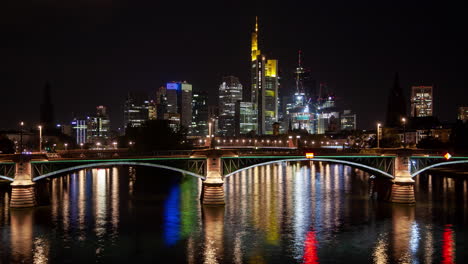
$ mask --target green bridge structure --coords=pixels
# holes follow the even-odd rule
[[[233,149],[207,149],[203,150],[184,151],[158,154],[150,156],[136,156],[129,153],[117,150],[95,151],[68,151],[57,154],[47,154],[41,153],[0,155],[0,179],[11,182],[11,190],[10,208],[33,207],[37,205],[35,182],[83,169],[113,166],[143,166],[169,170],[199,178],[203,182],[200,199],[203,205],[224,205],[224,187],[225,179],[238,173],[255,167],[284,162],[297,162],[301,161],[322,162],[345,165],[363,170],[372,175],[371,193],[380,200],[397,203],[411,204],[415,203],[413,178],[431,168],[456,164],[468,163],[468,157],[435,155],[426,153],[422,150],[410,149],[379,149],[366,153],[345,153],[341,152],[320,154],[320,149],[312,155],[297,151],[281,152],[275,151],[254,153]]]

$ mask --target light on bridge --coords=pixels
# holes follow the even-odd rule
[[[306,153],[306,158],[310,159],[314,158],[314,153]]]
[[[453,156],[449,153],[446,153],[444,156],[445,159],[448,160]]]

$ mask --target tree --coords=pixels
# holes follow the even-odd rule
[[[455,124],[451,131],[450,140],[452,145],[455,152],[467,152],[468,150],[468,122],[463,122],[459,119]]]
[[[430,136],[428,136],[419,141],[417,145],[417,148],[428,149],[437,149],[446,148],[448,147],[447,144],[446,144],[442,142],[438,139],[434,137]]]
[[[15,152],[14,147],[14,142],[4,135],[0,135],[0,154],[11,154]]]
[[[168,120],[149,120],[140,127],[127,127],[126,131],[126,135],[119,139],[119,144],[133,148],[136,152],[147,152],[159,150],[170,150],[188,148],[189,145],[186,139],[187,129],[182,127],[174,131]],[[129,143],[129,142],[134,142],[130,147]]]

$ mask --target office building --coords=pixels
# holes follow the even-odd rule
[[[298,56],[298,66],[295,71],[296,91],[293,98],[293,102],[287,105],[288,120],[289,124],[291,130],[299,130],[306,131],[311,134],[315,133],[314,120],[314,114],[312,110],[312,106],[307,99],[303,84],[304,72],[304,68],[302,67],[301,56],[301,51],[299,51]]]
[[[235,128],[235,135],[238,136],[252,133],[256,134],[258,127],[257,117],[258,115],[256,106],[254,103],[237,101],[236,103]]]
[[[267,60],[265,56],[262,54],[258,44],[258,21],[256,21],[255,30],[252,34],[251,41],[251,83],[250,92],[246,93],[251,98],[246,98],[246,100],[256,104],[258,111],[258,116],[257,121],[258,123],[257,134],[273,134],[273,125],[278,119],[278,90],[279,86],[278,67],[278,60]]]
[[[193,107],[192,116],[191,135],[205,137],[208,133],[208,94],[205,92],[200,92],[196,93],[193,93],[192,105]]]
[[[223,78],[221,85],[219,87],[219,134],[226,136],[231,136],[235,135],[235,111],[237,101],[242,101],[242,86],[237,77],[232,76],[228,76]]]
[[[176,121],[175,114],[179,114],[179,124],[190,130],[192,122],[192,85],[184,81],[185,82],[175,82],[167,83],[166,89],[166,98],[167,102],[166,107],[166,113],[171,114],[168,120]]]
[[[76,143],[77,145],[84,144],[86,143],[87,139],[87,119],[85,118],[74,118],[71,123],[74,139],[75,137]]]
[[[351,110],[344,110],[342,114],[341,115],[341,130],[356,130],[356,114],[352,113]]]
[[[411,86],[411,117],[425,117],[433,115],[433,86]]]
[[[96,143],[98,142],[103,145],[107,144],[110,137],[110,121],[108,116],[106,106],[98,106],[96,110],[96,116],[87,117],[87,143]]]
[[[148,99],[148,95],[143,92],[129,92],[124,105],[124,127],[130,126],[131,127],[141,127],[146,121],[150,119],[150,116],[155,119],[155,114],[153,103]],[[152,111],[150,112],[150,107]]]

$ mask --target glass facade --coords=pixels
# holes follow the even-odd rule
[[[250,133],[256,133],[258,126],[257,117],[258,113],[256,104],[249,102],[242,102],[238,101],[236,105],[236,136],[242,135]]]
[[[208,95],[205,91],[200,93],[193,93],[192,105],[193,109],[192,114],[192,118],[191,135],[205,137],[208,133]]]
[[[235,111],[237,101],[242,101],[242,86],[237,77],[231,76],[223,77],[223,81],[219,88],[219,134],[225,136],[233,136],[235,133]]]
[[[341,116],[341,130],[356,130],[356,114],[351,113],[351,111],[349,110],[345,110]]]
[[[412,86],[411,91],[411,115],[414,117],[423,117],[432,116],[433,114],[432,92],[433,88],[432,86]]]

